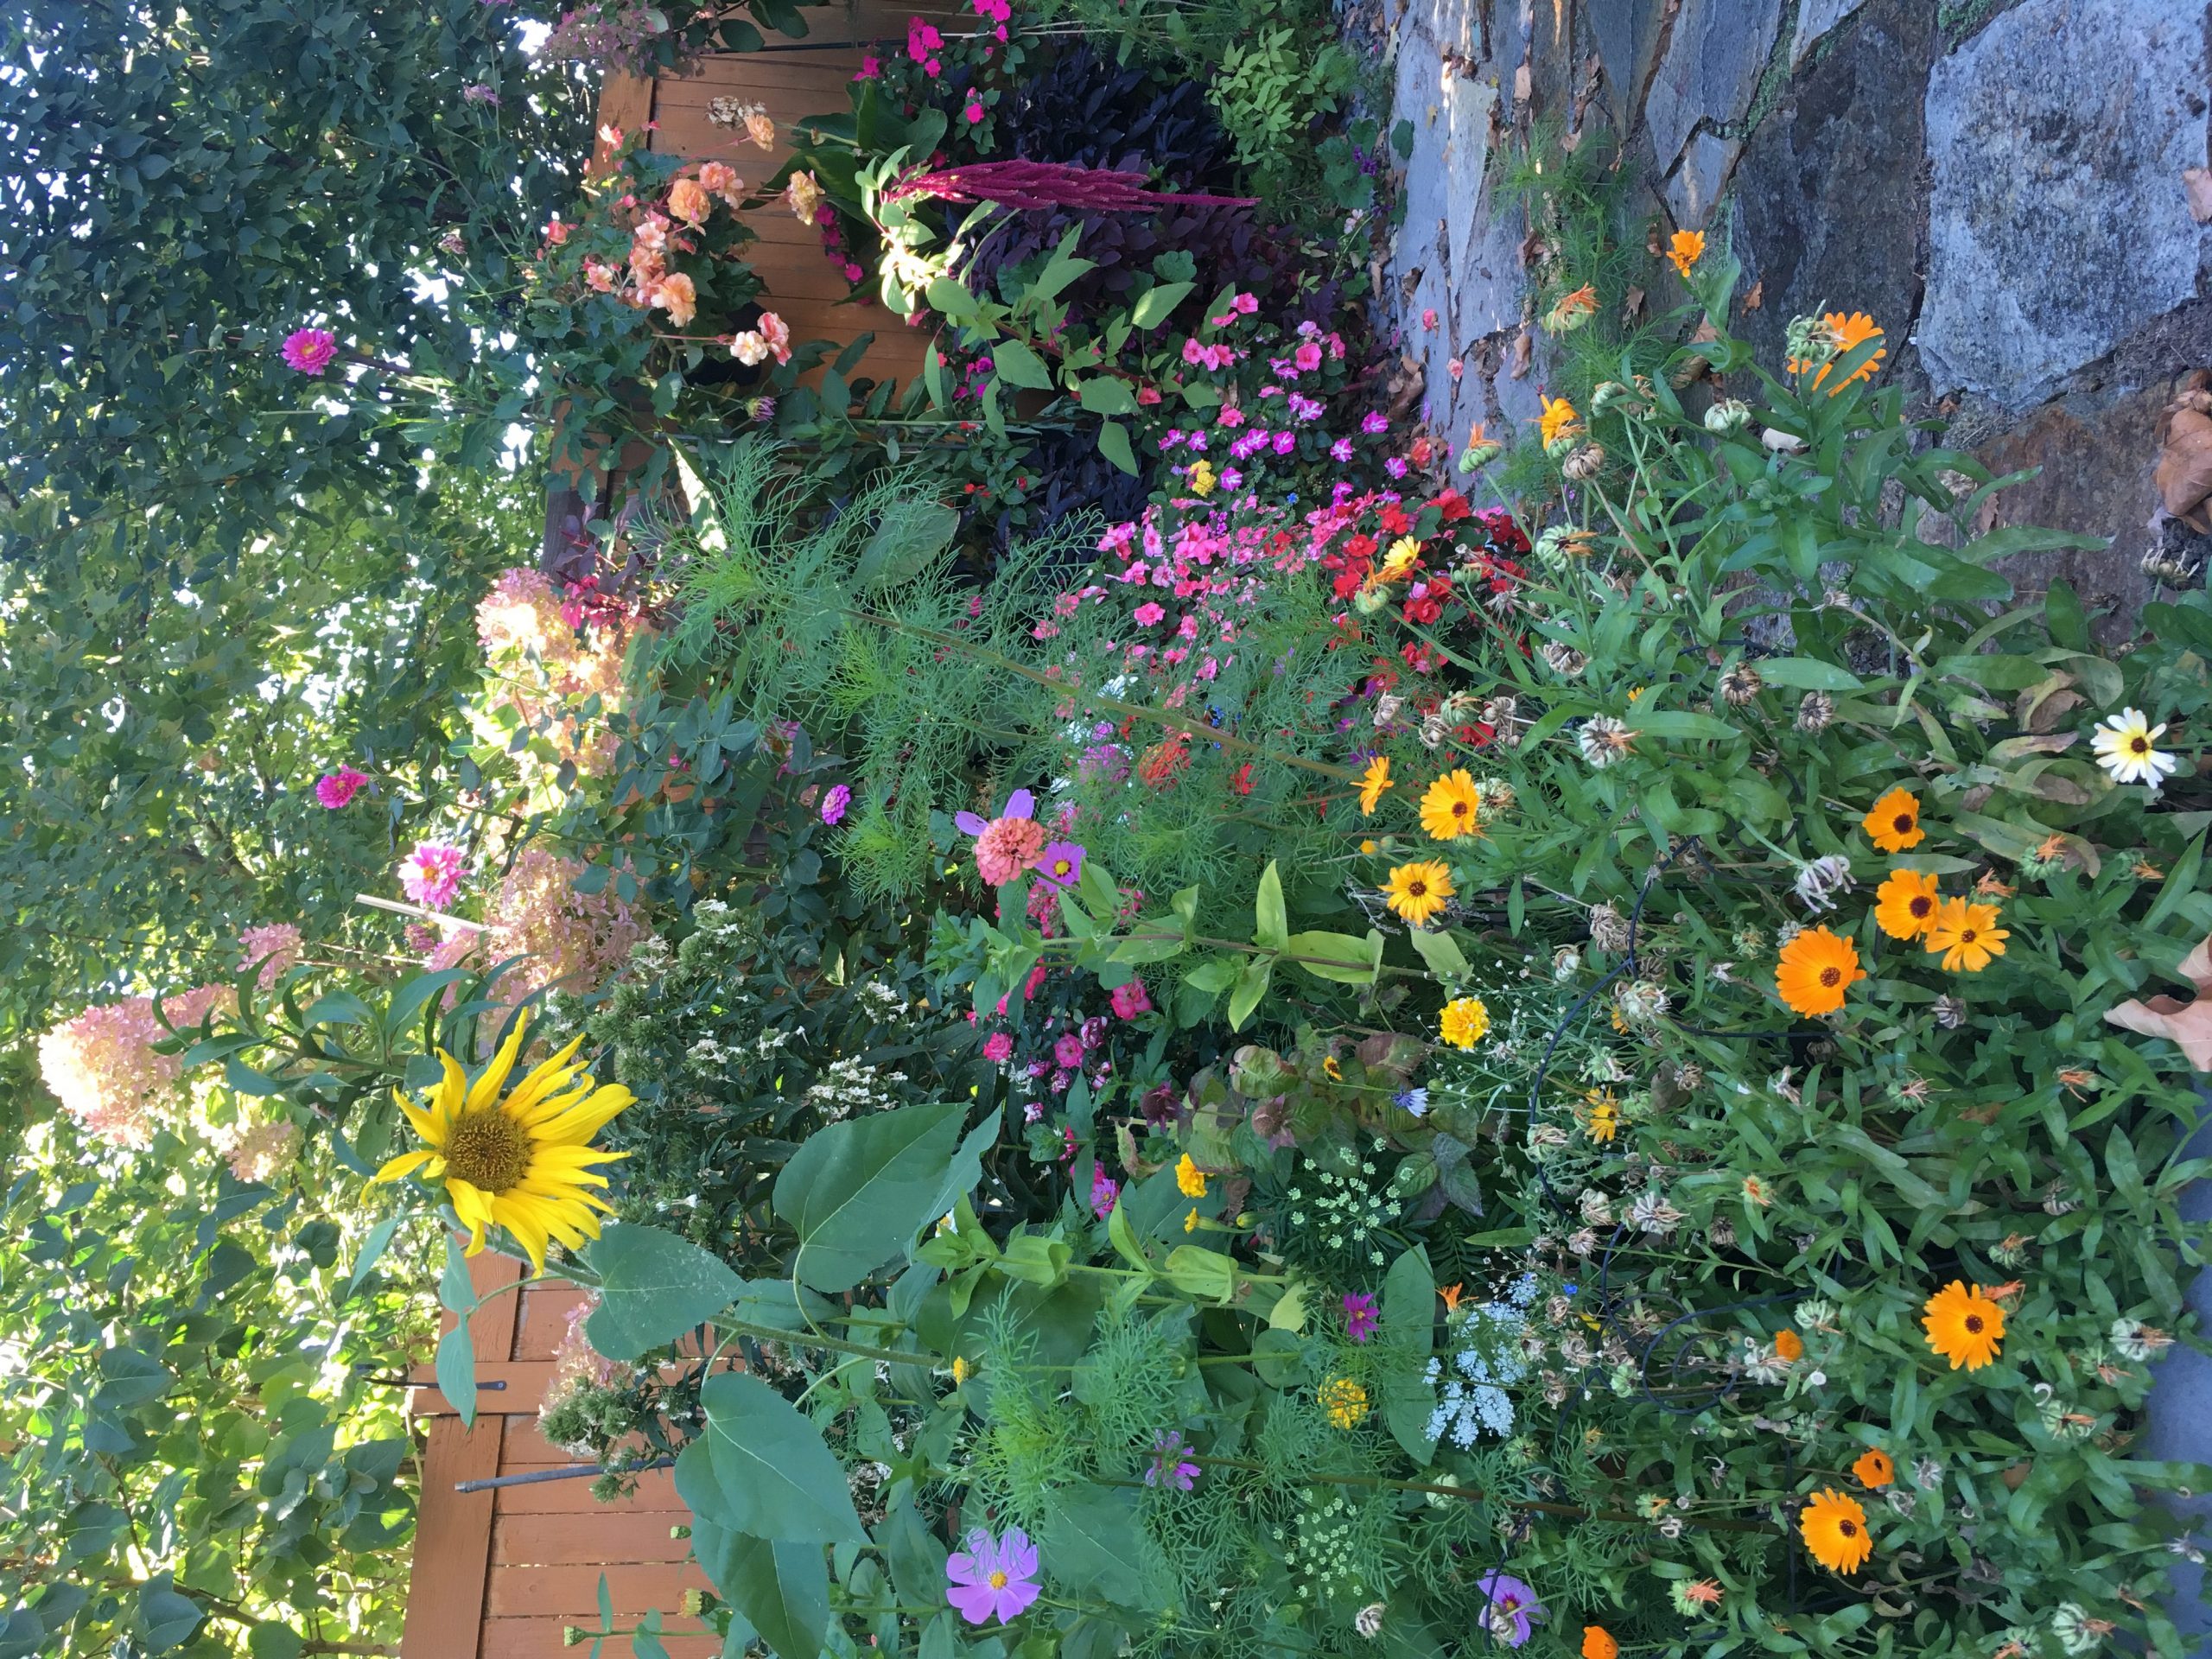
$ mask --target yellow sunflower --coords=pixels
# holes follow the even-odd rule
[[[2005,1331],[2004,1309],[1980,1289],[1955,1280],[1924,1303],[1923,1324],[1929,1347],[1940,1357],[1949,1360],[1951,1369],[1980,1370],[1997,1358]]]
[[[1871,1556],[1872,1547],[1863,1508],[1854,1498],[1832,1489],[1825,1489],[1811,1496],[1800,1516],[1801,1532],[1808,1550],[1821,1566],[1840,1573],[1855,1572]]]
[[[599,1087],[574,1058],[583,1039],[581,1036],[530,1072],[510,1093],[501,1096],[529,1033],[524,1020],[472,1084],[454,1057],[440,1050],[443,1077],[423,1109],[395,1091],[400,1108],[429,1148],[401,1154],[383,1165],[375,1179],[387,1183],[416,1173],[444,1187],[457,1218],[470,1230],[469,1255],[481,1251],[487,1227],[500,1227],[523,1245],[537,1273],[543,1273],[549,1239],[572,1248],[600,1235],[597,1211],[612,1208],[588,1189],[607,1184],[591,1166],[627,1156],[589,1145],[596,1132],[635,1100],[632,1091],[618,1084]]]
[[[1387,907],[1417,927],[1425,926],[1428,920],[1442,912],[1455,892],[1447,866],[1437,861],[1420,861],[1400,866],[1389,871],[1385,889]]]
[[[1895,939],[1910,939],[1921,937],[1932,925],[1942,901],[1937,876],[1918,871],[1898,868],[1887,876],[1876,890],[1875,921],[1884,933]]]
[[[1942,967],[1949,971],[1980,972],[1994,957],[2003,955],[2009,931],[1996,925],[2001,912],[1995,904],[1974,904],[1964,898],[1942,900],[1925,937],[1925,950],[1942,957]]]
[[[1925,838],[1925,832],[1919,825],[1919,804],[1914,794],[1901,787],[1894,787],[1879,798],[1862,818],[1862,827],[1878,850],[1891,855],[1911,849]]]
[[[1370,760],[1358,782],[1359,801],[1363,816],[1371,816],[1384,792],[1394,785],[1390,774],[1391,762],[1388,757],[1377,755]]]
[[[1447,842],[1480,835],[1480,790],[1464,767],[1442,775],[1431,784],[1421,802],[1420,813],[1422,828],[1433,839]]]

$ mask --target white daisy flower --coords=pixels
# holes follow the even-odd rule
[[[2152,728],[2145,713],[2128,707],[2093,728],[2093,747],[2098,764],[2119,784],[2148,784],[2154,789],[2179,766],[2177,757],[2156,749],[2153,741],[2168,729],[2164,723]]]

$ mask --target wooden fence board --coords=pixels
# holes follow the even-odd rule
[[[502,1617],[486,1620],[478,1659],[582,1659],[589,1649],[563,1649],[563,1628],[572,1622],[595,1628],[596,1618],[574,1621],[556,1618]],[[671,1659],[716,1659],[722,1650],[718,1640],[708,1635],[682,1633],[696,1630],[696,1622],[674,1618],[663,1610],[667,1630],[661,1638]],[[602,1659],[626,1659],[632,1650],[628,1637],[610,1639],[602,1649]]]
[[[550,1566],[579,1563],[616,1564],[665,1562],[671,1558],[672,1529],[688,1525],[691,1516],[682,1506],[658,1511],[624,1505],[599,1507],[601,1513],[496,1515],[493,1522],[491,1558],[495,1567],[513,1564]]]
[[[684,1589],[707,1590],[708,1582],[695,1565],[671,1561],[654,1564],[632,1563],[556,1566],[512,1564],[490,1575],[484,1602],[486,1617],[556,1616],[589,1624],[597,1618],[599,1580],[604,1574],[616,1617],[635,1616],[658,1608],[666,1619],[675,1618]]]

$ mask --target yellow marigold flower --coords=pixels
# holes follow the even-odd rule
[[[1548,448],[1555,443],[1572,437],[1580,431],[1579,416],[1572,404],[1565,398],[1546,398],[1539,419],[1541,442]]]
[[[1672,234],[1666,256],[1683,278],[1687,279],[1704,251],[1706,238],[1700,231],[1678,231]]]
[[[1925,948],[1929,954],[1941,954],[1944,969],[1949,971],[1980,972],[1994,957],[2002,955],[2010,932],[1996,925],[2000,913],[1999,906],[1974,904],[1966,899],[1942,899],[1926,935]]]
[[[1188,1234],[1195,1231],[1199,1219],[1198,1211],[1193,1207],[1187,1213],[1184,1230]]]
[[[1816,388],[1826,384],[1834,360],[1848,355],[1867,341],[1884,339],[1884,331],[1867,314],[1834,312],[1825,314],[1822,321],[1835,347],[1832,359],[1815,365],[1812,361],[1794,359],[1789,362],[1789,372],[1801,374],[1816,369],[1812,382]],[[1831,397],[1855,380],[1870,379],[1886,354],[1885,347],[1878,348],[1852,375],[1828,388]]]
[[[1332,1424],[1341,1429],[1353,1429],[1367,1416],[1370,1408],[1368,1394],[1363,1386],[1353,1378],[1340,1376],[1325,1380],[1317,1391],[1317,1400]]]
[[[1202,1198],[1207,1194],[1207,1174],[1197,1166],[1189,1154],[1184,1153],[1174,1167],[1179,1189],[1185,1197]]]
[[[1828,1488],[1812,1495],[1800,1517],[1801,1533],[1810,1553],[1820,1564],[1839,1573],[1855,1572],[1870,1558],[1872,1548],[1864,1510],[1854,1498]]]
[[[1920,805],[1916,797],[1903,787],[1894,787],[1882,796],[1862,818],[1861,826],[1877,848],[1884,853],[1893,854],[1910,849],[1926,838],[1919,822]]]
[[[1383,562],[1376,571],[1376,580],[1382,582],[1392,582],[1401,579],[1409,573],[1421,554],[1421,543],[1414,537],[1408,535],[1398,537],[1388,549]]]
[[[1428,787],[1421,802],[1420,815],[1423,830],[1434,840],[1448,842],[1481,835],[1479,819],[1480,790],[1467,771],[1463,768],[1441,775]]]
[[[1852,1464],[1852,1472],[1860,1484],[1871,1489],[1886,1487],[1893,1483],[1895,1477],[1894,1463],[1889,1455],[1878,1448],[1869,1448]]]
[[[1186,476],[1186,482],[1193,495],[1204,497],[1211,493],[1216,487],[1217,480],[1211,461],[1204,457],[1192,463]]]
[[[964,1357],[955,1356],[952,1362],[951,1373],[955,1388],[961,1387],[973,1372],[973,1369]]]
[[[1998,1357],[2005,1329],[2004,1309],[1981,1289],[1955,1280],[1926,1300],[1923,1324],[1930,1350],[1950,1363],[1950,1369],[1980,1370]]]
[[[621,1084],[600,1085],[573,1059],[583,1039],[581,1036],[530,1072],[512,1091],[501,1095],[528,1035],[529,1021],[523,1019],[473,1084],[452,1054],[438,1051],[443,1075],[425,1110],[395,1091],[400,1109],[429,1148],[404,1154],[385,1162],[374,1179],[386,1183],[416,1173],[443,1185],[455,1215],[470,1233],[468,1255],[481,1252],[488,1227],[501,1227],[523,1246],[537,1273],[543,1274],[549,1243],[555,1240],[572,1249],[601,1234],[597,1212],[612,1207],[588,1189],[608,1185],[591,1166],[628,1155],[592,1147],[591,1137],[636,1098]]]
[[[1394,785],[1390,774],[1391,762],[1388,757],[1378,755],[1370,760],[1359,780],[1359,801],[1363,816],[1372,816],[1382,794]]]
[[[1908,940],[1923,936],[1933,924],[1942,901],[1937,876],[1910,869],[1897,869],[1886,877],[1876,890],[1875,921],[1881,931],[1890,938]]]
[[[1804,930],[1781,949],[1777,972],[1777,989],[1783,1002],[1800,1015],[1815,1016],[1842,1008],[1849,985],[1866,976],[1859,964],[1855,945],[1823,925]]]
[[[1387,907],[1418,928],[1443,911],[1455,891],[1447,866],[1436,861],[1420,861],[1400,866],[1389,872],[1385,889]]]
[[[1446,1005],[1440,1015],[1440,1037],[1445,1043],[1460,1049],[1471,1049],[1490,1029],[1491,1019],[1487,1007],[1479,997],[1465,996],[1454,999]]]

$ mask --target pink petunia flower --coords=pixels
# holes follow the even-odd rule
[[[965,1622],[980,1626],[995,1618],[1002,1624],[1024,1612],[1040,1595],[1039,1556],[1025,1531],[1012,1527],[999,1539],[983,1528],[976,1528],[967,1535],[964,1550],[953,1554],[947,1561],[947,1599]]]
[[[323,774],[315,783],[315,792],[318,802],[326,809],[335,810],[345,808],[368,780],[366,774],[342,764],[335,772]]]
[[[325,372],[336,355],[336,339],[329,331],[313,327],[302,327],[290,334],[283,343],[281,354],[285,365],[298,372],[320,378]]]
[[[399,866],[399,880],[404,892],[412,901],[433,910],[444,911],[454,903],[467,870],[463,850],[449,844],[427,841],[417,844]]]

